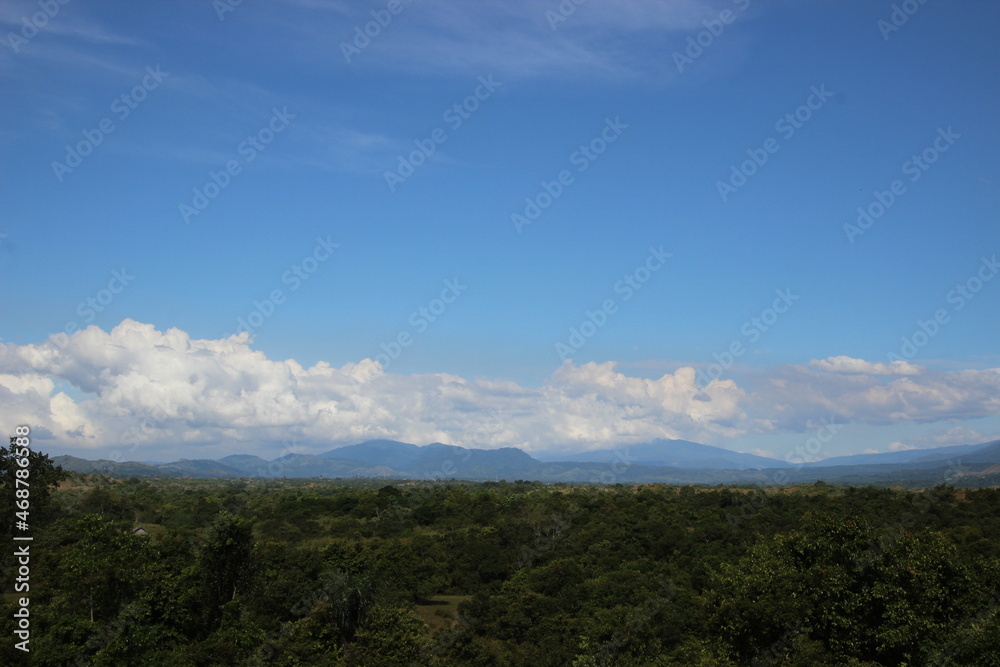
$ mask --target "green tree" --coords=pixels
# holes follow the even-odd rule
[[[142,569],[154,556],[147,539],[137,535],[121,524],[107,520],[97,515],[85,515],[72,523],[68,531],[75,539],[58,554],[58,572],[63,588],[71,594],[70,601],[91,622],[115,618],[121,608],[136,598]]]
[[[346,654],[348,664],[364,667],[371,665],[398,666],[425,665],[428,661],[428,643],[425,637],[426,627],[412,611],[407,609],[376,606],[356,634],[354,643]]]
[[[750,661],[761,655],[774,654],[774,646],[786,645],[790,656],[794,645],[815,652],[813,645],[795,640],[800,636],[821,642],[827,653],[839,661],[870,660],[885,664],[912,664],[926,661],[937,645],[946,642],[957,622],[982,607],[985,591],[955,547],[937,532],[912,533],[888,527],[878,531],[860,520],[823,518],[808,521],[803,529],[762,540],[736,563],[723,566],[714,578],[707,606],[712,610],[710,624],[741,661]]]
[[[20,510],[16,503],[18,470],[29,470],[26,478],[23,474],[19,477],[26,483],[29,493],[29,530],[48,516],[51,502],[51,493],[69,474],[60,467],[54,464],[47,454],[16,445],[16,438],[11,436],[8,447],[0,447],[0,534],[7,536],[11,535],[17,519],[14,513]],[[20,466],[21,462],[28,462],[27,468]],[[20,456],[26,452],[27,456]]]
[[[381,580],[373,574],[365,574],[353,576],[343,572],[336,570],[327,573],[322,582],[324,594],[320,613],[315,615],[332,624],[336,631],[340,646],[343,646],[352,641],[355,635],[364,623],[379,600],[383,587]]]
[[[210,526],[208,538],[200,550],[197,565],[204,593],[203,599],[209,628],[214,627],[219,620],[222,606],[228,602],[235,600],[238,592],[249,581],[252,571],[250,566],[253,549],[252,525],[248,520],[234,515],[226,511],[221,511]]]

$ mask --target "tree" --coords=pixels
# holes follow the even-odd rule
[[[86,515],[72,522],[69,532],[75,539],[59,554],[58,563],[59,575],[64,587],[73,594],[72,601],[90,622],[105,620],[116,617],[120,609],[137,597],[141,572],[153,555],[147,539],[136,535],[119,523],[106,520],[97,515]]]
[[[779,652],[794,657],[795,650],[817,651],[813,643],[800,641],[806,638],[821,642],[828,655],[841,662],[870,659],[881,664],[923,664],[937,647],[947,643],[955,625],[985,605],[985,590],[955,547],[940,534],[929,531],[913,533],[888,527],[878,531],[861,520],[824,518],[807,521],[803,529],[762,540],[735,564],[724,565],[714,578],[707,606],[712,610],[709,624],[733,650],[741,663]]]
[[[201,549],[198,558],[198,567],[201,577],[209,626],[214,626],[220,618],[222,604],[235,600],[241,586],[247,582],[251,573],[250,563],[253,549],[252,524],[247,520],[236,516],[226,511],[221,511],[210,527],[208,539]]]
[[[393,665],[406,666],[427,664],[429,659],[428,650],[428,643],[425,638],[426,626],[411,610],[406,609],[377,606],[372,611],[361,628],[357,631],[354,644],[347,653],[348,664],[363,666],[372,665]]]
[[[340,646],[344,646],[353,640],[356,633],[366,620],[378,601],[383,587],[381,580],[372,574],[353,576],[337,570],[327,573],[323,580],[323,589],[324,593],[320,609],[315,615],[332,624],[336,631]]]
[[[15,437],[10,437],[10,447],[0,447],[0,506],[0,535],[10,535],[15,527],[16,513],[19,509],[14,501],[17,488],[17,471],[25,469],[29,472],[27,478],[21,476],[22,482],[27,482],[29,493],[30,520],[28,524],[30,528],[47,515],[51,501],[51,491],[62,481],[68,477],[68,473],[59,466],[54,465],[48,455],[30,449],[17,446]],[[26,459],[29,466],[25,468],[19,464]]]

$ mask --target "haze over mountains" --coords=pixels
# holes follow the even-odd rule
[[[987,443],[885,453],[844,456],[798,464],[681,440],[660,440],[615,450],[597,450],[576,454],[533,457],[518,448],[474,449],[436,443],[423,446],[389,440],[374,440],[335,448],[319,455],[291,454],[269,461],[254,455],[236,454],[216,460],[181,460],[169,463],[91,461],[71,456],[54,457],[54,461],[69,471],[101,473],[116,477],[155,476],[210,478],[372,478],[405,479],[527,480],[556,482],[619,483],[661,482],[679,484],[695,483],[706,484],[733,483],[772,485],[821,481],[856,484],[932,485],[960,481],[965,487],[1000,483],[1000,440]]]
[[[656,440],[652,442],[616,449],[595,450],[576,454],[566,455],[552,454],[539,456],[540,460],[609,463],[621,461],[623,456],[628,456],[630,462],[639,465],[665,466],[683,468],[729,469],[741,470],[757,468],[785,467],[791,465],[784,461],[751,454],[747,454],[712,446],[684,440]]]

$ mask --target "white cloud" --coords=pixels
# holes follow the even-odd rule
[[[888,445],[888,450],[891,452],[907,451],[912,450],[917,448],[907,444],[900,441],[894,441]]]
[[[870,374],[877,375],[917,375],[925,371],[924,367],[899,360],[887,363],[881,362],[871,362],[842,355],[819,360],[815,359],[810,361],[810,366],[817,369],[837,373]]]
[[[53,337],[39,345],[0,344],[0,391],[18,400],[4,400],[0,420],[7,430],[24,421],[47,429],[66,446],[82,448],[142,446],[156,448],[184,443],[210,448],[212,456],[253,450],[265,444],[291,440],[322,446],[386,437],[424,444],[435,441],[481,447],[520,446],[527,450],[596,447],[658,438],[712,439],[739,435],[746,417],[740,406],[745,395],[733,382],[713,382],[696,400],[694,369],[683,368],[654,380],[621,375],[613,363],[560,366],[547,384],[534,390],[512,383],[437,374],[406,376],[386,374],[378,363],[367,359],[335,369],[323,361],[308,369],[293,360],[274,361],[252,348],[245,335],[218,340],[195,340],[176,328],[161,332],[152,326],[127,319],[108,333],[92,325],[70,337]],[[78,401],[54,390],[56,380],[68,382],[88,396]]]
[[[423,444],[436,441],[482,448],[517,446],[529,451],[579,450],[621,446],[663,437],[717,443],[751,433],[806,432],[826,417],[840,423],[890,424],[981,417],[1000,412],[1000,368],[894,376],[820,371],[811,366],[781,366],[752,388],[739,387],[733,380],[715,380],[699,392],[693,367],[683,367],[654,379],[622,374],[614,363],[561,364],[542,387],[532,388],[509,382],[439,373],[408,376],[387,373],[376,361],[365,359],[336,368],[322,361],[306,369],[294,360],[277,361],[254,349],[247,335],[214,340],[194,339],[179,329],[160,330],[128,318],[108,332],[92,326],[69,337],[59,335],[35,345],[0,344],[0,428],[11,431],[15,425],[28,422],[66,448],[120,450],[130,458],[215,457],[238,452],[276,455],[277,443],[297,443],[313,450],[382,437]],[[981,434],[954,427],[934,437],[941,443],[982,441]],[[870,363],[858,359],[848,367],[863,367]],[[72,397],[58,388],[73,385]]]
[[[908,437],[904,447],[908,449],[925,449],[956,445],[979,444],[1000,439],[1000,432],[989,435],[973,429],[957,426],[952,428],[936,430],[924,435]],[[904,443],[892,443],[902,445]]]
[[[68,396],[61,392],[54,393],[55,384],[51,378],[35,373],[22,373],[14,375],[5,373],[0,375],[0,402],[3,406],[6,431],[13,434],[15,426],[21,424],[40,424],[50,431],[54,428],[61,433],[71,434],[78,439],[85,439],[94,432],[94,427],[79,408]]]
[[[919,375],[881,376],[862,373],[817,371],[811,366],[791,365],[773,370],[763,382],[749,393],[751,399],[747,411],[765,416],[780,430],[801,430],[821,418],[833,416],[838,420],[880,425],[907,422],[925,423],[951,419],[969,419],[994,415],[1000,412],[1000,369],[923,372]],[[863,367],[871,362],[859,361],[854,367]]]

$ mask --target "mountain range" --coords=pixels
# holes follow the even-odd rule
[[[182,459],[169,463],[93,461],[71,456],[54,456],[53,461],[67,470],[121,477],[261,478],[351,478],[505,480],[600,483],[743,484],[775,485],[825,481],[830,483],[923,486],[946,483],[964,486],[1000,486],[1000,440],[987,443],[873,454],[843,456],[797,465],[784,461],[682,440],[657,440],[616,450],[605,449],[573,454],[547,454],[536,458],[517,448],[478,449],[435,443],[423,446],[389,440],[372,440],[335,448],[321,454],[289,454],[269,461],[255,455],[235,454],[219,459]]]

